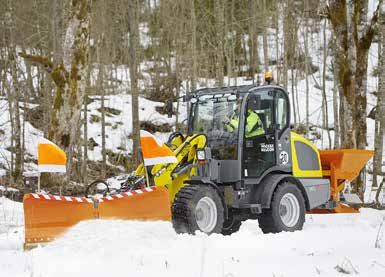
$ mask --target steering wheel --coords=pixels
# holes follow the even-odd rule
[[[100,180],[96,180],[88,185],[85,192],[85,197],[88,198],[89,196],[89,192],[91,188],[97,188],[98,185],[101,184],[105,186],[105,188],[102,192],[103,197],[105,197],[109,194],[110,190],[108,183],[106,181],[102,180],[98,179]]]

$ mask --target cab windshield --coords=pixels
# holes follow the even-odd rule
[[[205,95],[195,98],[195,103],[192,104],[190,126],[190,134],[195,134],[202,133],[206,135],[208,140],[208,145],[211,149],[213,158],[220,160],[229,159],[237,159],[238,131],[240,107],[243,99],[241,97],[229,94],[217,94],[213,95],[209,95]]]

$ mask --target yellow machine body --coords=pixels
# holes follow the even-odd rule
[[[309,141],[303,137],[297,134],[298,133],[291,132],[291,138],[292,160],[292,172],[294,177],[301,178],[322,178],[323,174],[322,173],[320,154],[317,148]],[[305,170],[300,168],[299,163],[300,160],[306,158],[298,152],[295,146],[296,141],[297,142],[304,144],[307,148],[308,146],[308,151],[314,151],[313,155],[316,156],[317,161],[319,166],[318,165],[319,170]]]
[[[184,181],[188,179],[189,175],[193,177],[196,173],[196,169],[192,168],[191,170],[179,173],[175,173],[180,166],[192,164],[196,164],[196,150],[200,148],[204,148],[207,142],[205,135],[195,135],[187,137],[184,142],[180,137],[175,137],[171,142],[172,147],[175,154],[178,162],[173,164],[160,164],[154,165],[151,169],[151,174],[153,177],[153,182],[155,186],[160,187],[166,186],[170,194],[170,199],[172,203],[178,190],[184,186],[185,186]],[[145,175],[145,171],[143,164],[140,164],[135,173],[138,174]]]

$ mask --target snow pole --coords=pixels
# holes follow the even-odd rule
[[[150,187],[149,176],[147,166],[144,165],[146,178],[147,187]]]
[[[150,186],[149,178],[148,169],[145,163],[144,157],[142,152],[142,148],[140,146],[139,149],[139,155],[141,160],[142,160],[145,173],[146,179],[146,180],[147,187],[151,187]]]

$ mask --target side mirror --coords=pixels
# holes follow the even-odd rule
[[[173,104],[172,99],[171,99],[167,100],[167,101],[165,105],[165,110],[167,114],[168,118],[171,118],[173,113]]]

